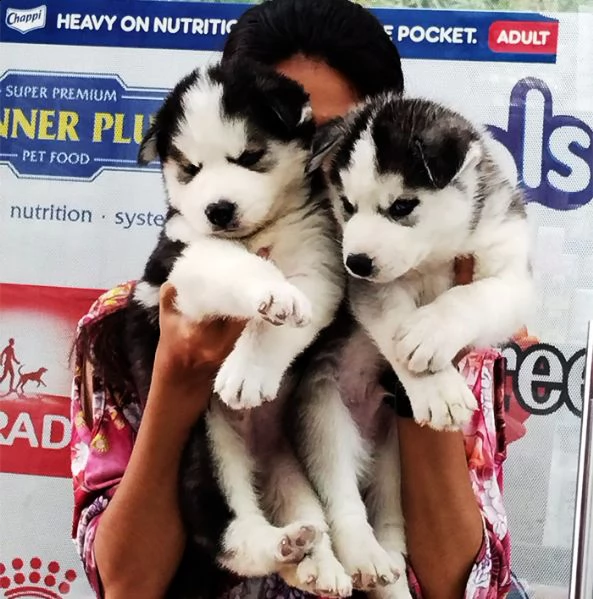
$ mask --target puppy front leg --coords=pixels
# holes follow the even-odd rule
[[[283,564],[298,563],[309,553],[317,540],[318,530],[312,525],[298,522],[282,527],[276,527],[269,523],[262,512],[254,485],[254,476],[255,464],[242,437],[236,432],[225,417],[223,407],[215,400],[207,416],[207,425],[208,437],[218,481],[227,500],[234,517],[225,532],[222,541],[222,552],[218,559],[223,566],[241,576],[267,576],[277,571]]]
[[[189,245],[175,263],[168,280],[177,290],[176,304],[180,312],[194,320],[201,320],[205,317],[216,316],[250,319],[257,317],[276,324],[306,325],[311,319],[311,306],[304,294],[286,280],[281,271],[271,262],[251,253],[241,243],[214,238],[205,238]]]
[[[301,353],[312,341],[316,333],[312,326],[296,329],[274,326],[266,322],[251,320],[245,327],[234,348],[222,365],[216,377],[214,389],[224,403],[234,409],[248,409],[256,407],[265,402],[274,400],[278,392],[284,374],[297,355]]]
[[[418,311],[412,297],[402,288],[395,286],[385,290],[381,296],[377,294],[373,297],[370,292],[362,293],[362,289],[352,297],[356,315],[391,366],[406,391],[416,422],[428,424],[438,430],[457,428],[464,425],[469,419],[477,407],[476,399],[463,378],[451,364],[434,374],[417,374],[410,371],[405,361],[402,361],[396,339],[399,331],[404,327],[408,321],[413,320]]]
[[[430,304],[419,309],[417,313],[400,328],[397,337],[397,355],[414,372],[437,372],[449,365],[459,351],[466,347],[478,345],[485,346],[501,343],[513,335],[525,321],[532,286],[526,272],[524,278],[498,276],[479,280],[467,285],[455,287],[447,291]]]
[[[414,372],[437,371],[448,365],[458,352],[468,346],[488,346],[505,342],[524,324],[529,315],[533,295],[532,279],[529,266],[529,234],[525,220],[520,219],[510,219],[505,223],[486,231],[481,231],[478,237],[481,245],[474,250],[475,265],[474,280],[469,285],[456,286],[448,290],[431,303],[421,308],[413,318],[407,321],[398,334],[398,355]]]
[[[296,357],[313,342],[321,329],[330,323],[341,297],[341,289],[337,283],[313,276],[303,276],[294,280],[294,285],[305,298],[311,298],[312,308],[311,319],[308,325],[297,328],[278,327],[260,320],[251,320],[246,326],[234,348],[221,367],[216,378],[214,388],[223,402],[235,409],[243,409],[256,407],[267,401],[275,399],[284,374]]]

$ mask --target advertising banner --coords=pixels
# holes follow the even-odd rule
[[[164,220],[164,198],[157,166],[139,167],[136,162],[139,141],[168,89],[195,67],[216,61],[229,31],[247,5],[164,2],[2,0],[0,4],[0,355],[0,596],[91,597],[69,537],[72,501],[68,451],[70,374],[68,356],[76,322],[102,290],[139,276]],[[568,586],[587,320],[593,316],[593,13],[542,14],[396,9],[374,10],[403,56],[407,93],[442,101],[489,129],[493,148],[510,177],[521,182],[528,198],[538,299],[523,336],[505,349],[510,387],[506,408],[510,444],[505,473],[505,504],[509,513],[515,573],[532,585]]]

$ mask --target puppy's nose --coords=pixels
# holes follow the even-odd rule
[[[349,254],[346,260],[346,267],[355,275],[362,277],[367,277],[371,275],[373,271],[373,259],[366,254]]]
[[[236,209],[236,204],[225,199],[206,205],[205,213],[209,221],[214,225],[221,228],[225,228],[234,220]]]

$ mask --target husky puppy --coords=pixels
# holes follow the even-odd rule
[[[241,576],[265,576],[308,558],[303,568],[295,570],[295,582],[345,597],[351,592],[351,581],[333,554],[320,503],[292,453],[282,429],[283,406],[293,387],[293,362],[331,321],[343,296],[344,276],[335,226],[328,203],[311,196],[311,181],[306,171],[315,127],[308,97],[300,85],[270,70],[250,63],[239,62],[192,72],[175,87],[163,104],[142,143],[139,155],[141,164],[160,159],[169,208],[164,228],[129,305],[126,335],[130,359],[141,395],[146,399],[159,332],[158,309],[159,287],[167,280],[177,288],[176,304],[181,313],[196,321],[211,316],[242,318],[249,322],[216,376],[212,406],[196,425],[186,449],[181,472],[181,505],[192,545],[192,575],[200,587],[198,591],[177,590],[172,596],[212,597],[217,594],[221,571],[217,564]]]
[[[504,342],[525,320],[531,293],[527,222],[522,194],[505,179],[488,151],[484,134],[461,116],[435,103],[386,95],[367,102],[351,114],[326,126],[316,139],[312,167],[323,164],[331,190],[334,211],[342,229],[343,260],[349,275],[349,303],[354,319],[335,329],[335,336],[316,354],[299,391],[298,426],[295,435],[298,451],[325,506],[336,555],[359,588],[374,589],[382,597],[409,598],[405,575],[396,584],[380,585],[390,568],[404,572],[405,537],[401,510],[397,431],[394,414],[381,404],[387,390],[378,383],[393,369],[409,399],[415,419],[438,429],[456,429],[468,421],[476,407],[475,398],[451,362],[462,348]],[[464,286],[453,286],[455,256],[475,256],[474,282]]]

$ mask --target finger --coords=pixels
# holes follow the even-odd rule
[[[463,358],[467,356],[470,352],[470,348],[463,348],[463,349],[459,351],[457,355],[454,357],[453,362],[454,366],[457,367]]]
[[[529,335],[528,330],[526,326],[522,326],[513,336],[514,341],[515,340],[522,340],[529,337]]]
[[[473,256],[456,257],[454,270],[455,276],[455,285],[465,285],[471,283],[473,279],[474,269],[474,260]]]
[[[176,288],[170,283],[166,282],[160,287],[159,295],[160,293],[159,300],[160,308],[161,312],[175,309]]]
[[[265,259],[268,259],[270,255],[271,251],[269,246],[261,248],[257,251],[257,255]]]

